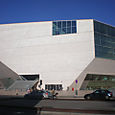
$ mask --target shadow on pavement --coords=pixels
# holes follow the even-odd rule
[[[18,97],[14,96],[16,97],[10,96],[0,96],[0,114],[3,115],[36,115],[37,113],[37,108],[36,110],[35,105],[39,103],[41,100],[39,99],[26,99],[23,97],[16,96]]]

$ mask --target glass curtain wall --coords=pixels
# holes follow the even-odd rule
[[[115,89],[115,76],[109,75],[101,75],[91,74],[87,74],[87,75],[81,87],[81,90],[88,90],[103,89]]]
[[[115,60],[115,27],[114,27],[107,25],[104,24],[96,21],[94,21],[94,30],[95,44],[95,56],[97,57],[111,59]]]

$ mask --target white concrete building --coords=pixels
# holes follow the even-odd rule
[[[0,24],[0,60],[13,70],[20,75],[28,75],[39,74],[41,79],[43,83],[42,87],[50,90],[54,88],[56,90],[66,89],[71,90],[78,89],[85,89],[108,88],[115,88],[115,85],[110,86],[111,83],[115,84],[115,27],[98,22],[92,19],[88,19],[84,20],[70,20],[58,21],[36,22],[27,23],[7,24]],[[100,80],[100,85],[94,82],[90,82],[93,76],[93,81],[99,80],[98,77],[103,79]],[[106,86],[102,84],[103,80],[108,83]],[[93,87],[91,83],[95,84]],[[111,78],[111,80],[108,79]]]

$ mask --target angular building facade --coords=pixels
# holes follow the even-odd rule
[[[26,23],[12,24],[6,24],[0,25],[0,60],[7,65],[13,70],[20,75],[25,75],[30,76],[35,74],[39,74],[39,76],[43,83],[42,87],[49,90],[55,89],[56,90],[71,90],[75,89],[80,90],[90,90],[100,88],[115,88],[115,27],[96,21],[92,19],[82,20],[71,20],[39,22]]]

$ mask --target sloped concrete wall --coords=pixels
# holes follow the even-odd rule
[[[84,70],[79,76],[77,80],[78,80],[78,84],[75,83],[75,79],[74,82],[72,84],[70,89],[73,87],[78,90],[79,90],[87,74],[94,74],[109,75],[115,75],[115,60],[112,60],[100,58],[95,58]]]
[[[1,62],[0,63],[0,88],[3,88],[1,89],[6,88],[7,88],[11,85],[18,79],[20,79],[19,75],[12,70],[4,64]]]

